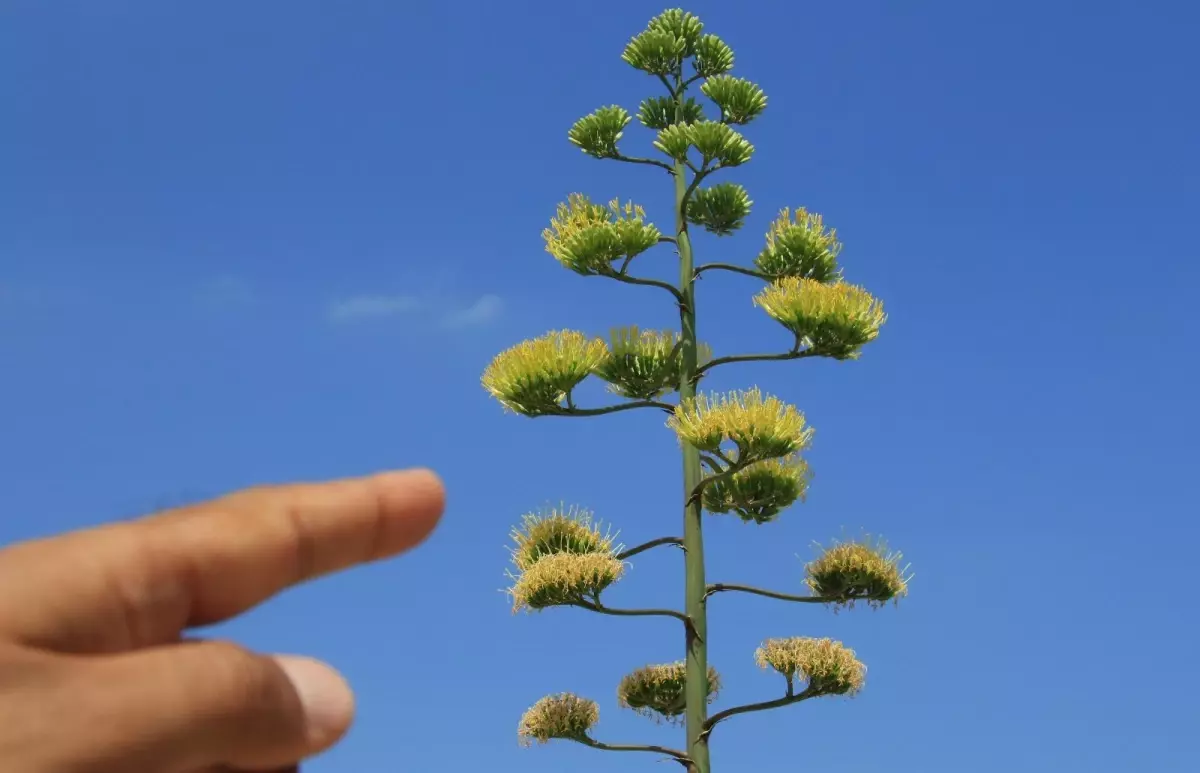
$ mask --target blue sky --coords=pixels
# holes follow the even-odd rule
[[[261,482],[325,478],[421,464],[438,469],[449,484],[449,511],[437,536],[411,556],[296,589],[222,630],[254,647],[320,655],[346,672],[360,695],[360,719],[344,743],[310,770],[655,771],[655,757],[613,757],[569,744],[521,751],[513,734],[521,712],[541,695],[568,689],[600,700],[602,740],[675,743],[678,734],[617,709],[614,686],[627,670],[681,656],[681,636],[671,621],[595,618],[580,609],[512,617],[503,594],[507,531],[522,513],[560,499],[590,508],[631,543],[678,532],[679,462],[674,438],[656,413],[532,421],[503,414],[477,381],[494,352],[550,329],[672,325],[675,314],[660,292],[571,275],[542,250],[540,231],[566,193],[637,199],[666,224],[671,185],[657,170],[589,160],[565,140],[571,122],[600,105],[636,106],[657,84],[619,61],[622,45],[664,6],[659,3],[216,2],[8,2],[0,10],[0,104],[0,543],[95,524]],[[753,665],[753,650],[765,636],[835,636],[869,664],[865,693],[730,720],[713,737],[716,770],[941,771],[1190,770],[1182,732],[1197,723],[1196,620],[1187,610],[1200,511],[1186,477],[1196,464],[1196,213],[1200,200],[1199,55],[1188,50],[1200,13],[1185,2],[698,2],[687,6],[737,50],[737,73],[763,85],[771,107],[747,132],[757,158],[727,178],[747,185],[756,207],[740,236],[697,240],[699,261],[749,262],[778,208],[809,206],[840,231],[846,275],[885,299],[891,320],[860,362],[758,363],[717,372],[710,388],[761,387],[801,406],[816,429],[811,497],[770,527],[708,519],[709,578],[796,591],[812,544],[862,529],[882,533],[914,563],[913,594],[896,609],[840,613],[730,594],[713,600],[711,657],[727,683],[721,706],[775,697],[782,685]],[[786,335],[750,304],[754,279],[717,273],[702,282],[700,333],[720,354],[787,347]],[[680,556],[658,550],[638,558],[608,603],[633,606],[681,603]],[[670,252],[643,258],[648,276],[672,275]],[[628,149],[649,152],[649,132],[633,126]]]

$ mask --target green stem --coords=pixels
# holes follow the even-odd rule
[[[690,627],[690,620],[686,615],[675,610],[663,609],[631,609],[613,608],[582,600],[578,600],[569,604],[594,612],[616,616],[656,616],[676,618]]]
[[[717,263],[713,263],[703,265],[697,268],[694,275],[697,279],[704,271],[715,270],[723,270],[752,276],[767,281],[774,280],[771,276],[755,270],[733,264]]]
[[[767,590],[745,585],[735,584],[718,583],[708,585],[705,596],[710,596],[719,592],[735,591],[757,595],[780,600],[804,603],[829,603],[843,600],[841,599],[807,595],[796,595]]]
[[[675,406],[668,403],[650,400],[642,400],[623,403],[597,408],[577,408],[573,406],[562,408],[557,411],[538,414],[548,416],[573,416],[578,417],[603,415],[641,408],[657,408],[670,413],[674,412]]]
[[[683,294],[672,284],[658,280],[636,277],[627,274],[616,272],[605,272],[599,275],[608,277],[627,284],[656,287],[668,291],[676,298],[677,302],[682,303],[684,300]]]
[[[630,752],[646,752],[666,755],[686,765],[691,763],[686,753],[671,748],[653,745],[610,744],[594,740],[586,735],[572,740],[588,747],[607,751]]]
[[[635,164],[651,165],[662,168],[669,172],[673,171],[671,165],[658,160],[645,158],[624,156],[625,155],[619,154],[608,157],[618,161]]]
[[[792,360],[817,356],[817,352],[811,348],[800,351],[794,351],[777,354],[756,354],[727,356],[714,359],[697,369],[695,375],[697,379],[713,368],[725,364],[758,361],[777,361]]]
[[[735,715],[778,708],[815,697],[816,693],[810,688],[798,693],[789,695],[778,699],[734,707],[719,712],[706,721],[703,731],[705,738],[717,724]]]
[[[682,539],[678,537],[661,537],[647,542],[626,550],[614,556],[619,560],[624,560],[648,550],[663,545],[674,545],[682,548]]]
[[[684,488],[685,611],[691,623],[686,627],[685,688],[686,704],[685,717],[687,744],[692,773],[710,773],[710,758],[704,726],[707,718],[708,686],[706,591],[701,501],[692,494],[698,489],[703,476],[698,449],[685,441],[682,448]],[[676,243],[680,264],[681,359],[679,393],[681,402],[694,398],[696,389],[694,375],[697,369],[697,343],[693,253],[685,215],[688,195],[687,166],[684,161],[675,161],[674,170]],[[682,121],[685,89],[681,71],[676,74],[676,87],[672,91],[676,106],[676,122]]]

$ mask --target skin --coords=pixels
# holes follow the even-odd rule
[[[433,472],[412,470],[326,483],[260,487],[136,520],[15,545],[0,551],[0,759],[4,770],[25,773],[215,773],[226,771],[295,771],[302,760],[330,747],[343,736],[354,718],[354,698],[348,684],[329,666],[301,656],[257,654],[230,642],[190,638],[188,630],[234,618],[287,588],[310,579],[403,553],[423,541],[436,525],[444,508],[444,488]]]

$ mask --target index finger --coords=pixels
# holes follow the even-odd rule
[[[72,652],[112,652],[175,641],[186,628],[220,622],[247,610],[288,587],[318,576],[398,554],[420,543],[433,530],[444,508],[444,489],[438,477],[428,470],[413,470],[324,483],[262,487],[142,519],[18,545],[0,553],[0,632],[25,644]]]

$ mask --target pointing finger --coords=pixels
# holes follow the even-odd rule
[[[185,628],[218,622],[245,611],[290,586],[329,573],[398,554],[420,543],[433,530],[445,506],[442,482],[430,471],[414,470],[325,483],[263,487],[239,492],[213,501],[137,520],[15,546],[0,553],[0,631],[24,644],[69,652],[111,652],[174,641]]]

